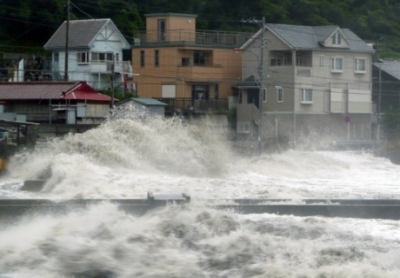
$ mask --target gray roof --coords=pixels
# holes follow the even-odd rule
[[[117,106],[125,103],[128,102],[132,101],[140,104],[147,107],[152,106],[167,106],[167,104],[165,103],[152,98],[130,98],[123,101],[121,101],[116,104]]]
[[[92,42],[96,37],[97,35],[106,25],[111,23],[118,30],[114,23],[113,23],[111,19],[90,19],[88,20],[73,20],[69,21],[68,46],[72,48],[89,48]],[[45,49],[65,48],[66,30],[67,24],[65,20],[63,23],[44,46]]]
[[[400,80],[400,61],[391,61],[383,60],[382,62],[374,63],[372,64],[376,67],[381,69],[384,73],[385,72],[390,75],[399,80]]]
[[[239,82],[238,82],[236,86],[239,87],[259,87],[259,83],[258,83],[253,75],[250,76],[243,80]]]
[[[339,29],[343,34],[350,45],[350,48],[343,49],[348,51],[373,53],[373,49],[369,46],[349,29],[341,29],[337,26],[304,26],[280,24],[266,24],[266,29],[277,35],[280,39],[292,49],[307,50],[328,49],[328,47],[324,47],[321,43],[331,36],[335,30]],[[243,49],[250,45],[257,37],[261,35],[261,28],[254,36],[241,47]],[[340,48],[333,48],[336,50],[340,50]]]

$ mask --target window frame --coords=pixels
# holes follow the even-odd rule
[[[270,66],[273,67],[278,66],[282,66],[282,60],[279,58],[271,58],[270,61]]]
[[[340,32],[336,32],[331,38],[332,38],[332,45],[337,46],[343,45],[342,44],[342,36]]]
[[[366,58],[360,58],[356,57],[354,60],[354,72],[357,73],[363,74],[366,73],[366,64],[367,66]],[[363,61],[363,69],[360,69],[360,63],[358,62]]]
[[[300,89],[301,95],[301,103],[304,104],[312,104],[313,102],[313,90],[309,88],[302,88]],[[307,94],[308,93],[310,94]],[[310,97],[307,97],[308,96]]]
[[[319,66],[320,68],[324,67],[325,61],[325,56],[320,54],[319,57]]]
[[[284,92],[283,87],[279,86],[275,86],[276,91],[277,95],[276,96],[277,102],[283,102],[284,100]]]
[[[344,72],[343,71],[343,67],[344,61],[343,57],[337,57],[333,56],[332,58],[331,56],[331,72],[338,73]],[[339,68],[337,68],[338,63],[337,62],[339,59],[341,62],[341,67]]]
[[[59,62],[59,55],[60,57],[59,52],[54,52],[53,55],[53,62]]]
[[[155,67],[159,67],[160,63],[160,58],[159,51],[158,49],[154,51],[154,65]]]
[[[145,67],[145,50],[140,50],[140,67],[143,68]]]
[[[302,67],[303,65],[303,57],[301,56],[297,56],[296,59],[296,66]]]
[[[205,66],[206,64],[206,53],[205,51],[197,50],[193,52],[193,65],[196,66]]]
[[[79,52],[75,53],[77,54],[76,58],[77,56],[77,64],[80,65],[85,65],[89,64],[89,52],[85,51],[83,52]]]

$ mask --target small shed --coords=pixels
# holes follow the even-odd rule
[[[137,112],[139,112],[139,116],[159,116],[164,117],[165,113],[165,108],[167,104],[152,98],[130,98],[123,101],[116,103],[116,106],[120,108],[121,109],[129,109],[130,106],[131,108]]]

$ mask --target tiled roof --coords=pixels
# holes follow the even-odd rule
[[[63,92],[67,92],[71,90],[78,82],[4,82],[0,84],[0,100],[23,100],[46,99],[59,99],[63,97]]]
[[[69,23],[69,33],[68,46],[72,48],[77,47],[89,47],[90,44],[95,37],[102,29],[107,23],[111,21],[110,19],[92,19],[88,20],[71,20]],[[53,35],[45,45],[44,48],[48,49],[57,48],[61,48],[65,47],[66,31],[66,20],[63,23]]]
[[[110,102],[112,97],[98,93],[84,81],[80,82],[4,82],[0,83],[0,100],[40,100],[38,99],[46,100],[50,99],[54,100],[59,99],[68,99]]]

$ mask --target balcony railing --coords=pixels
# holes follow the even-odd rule
[[[219,112],[224,113],[228,112],[229,108],[229,104],[228,99],[221,99],[199,100],[193,100],[190,98],[159,98],[158,100],[167,104],[166,110],[171,113],[178,111],[185,112],[195,112],[199,113],[214,112]]]
[[[87,63],[78,63],[76,71],[79,72],[102,73],[110,73],[111,75],[112,69],[112,61],[96,60],[92,60]],[[128,72],[129,70],[130,61],[115,61],[114,68],[114,72],[117,73],[124,72]],[[57,62],[52,62],[52,71],[55,72],[59,72],[64,70],[64,67],[60,68],[60,64]]]
[[[147,31],[139,32],[135,34],[134,45],[160,45],[177,44],[200,45],[233,46],[231,47],[239,46],[243,45],[247,40],[251,38],[252,34],[250,33],[246,33],[215,31],[205,31],[197,30],[199,31],[177,30],[172,30],[162,33],[155,31]]]

